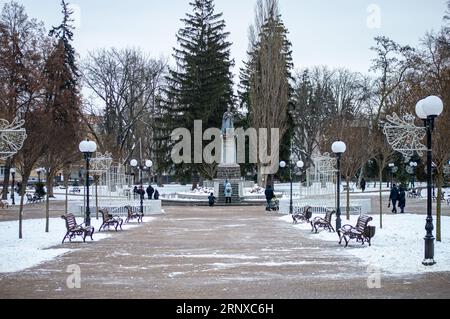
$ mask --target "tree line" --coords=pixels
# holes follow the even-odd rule
[[[191,9],[182,20],[183,26],[176,35],[177,45],[173,50],[172,59],[156,58],[138,48],[108,48],[91,51],[81,60],[72,45],[74,34],[70,6],[62,0],[62,23],[46,32],[43,24],[27,16],[24,7],[13,1],[4,5],[0,21],[0,117],[11,120],[16,117],[26,120],[28,137],[22,150],[12,159],[7,160],[4,187],[8,184],[9,168],[14,164],[26,180],[36,165],[47,167],[47,183],[51,183],[56,172],[69,167],[81,159],[76,144],[88,135],[95,140],[102,152],[110,151],[117,162],[127,165],[131,158],[149,158],[155,163],[153,172],[161,184],[163,174],[169,174],[181,181],[192,181],[195,188],[204,179],[214,179],[218,164],[172,164],[171,149],[176,142],[171,139],[173,129],[183,127],[193,132],[194,120],[201,120],[204,128],[221,126],[222,115],[229,109],[235,114],[236,125],[246,128],[280,128],[280,145],[268,145],[266,151],[279,152],[282,159],[302,159],[308,168],[316,154],[330,152],[332,142],[341,139],[347,143],[348,149],[342,159],[342,173],[346,183],[364,176],[376,176],[381,186],[387,163],[394,161],[403,166],[406,160],[389,146],[381,130],[387,115],[413,113],[417,101],[428,95],[440,95],[446,106],[450,105],[449,87],[450,65],[450,21],[448,12],[444,15],[442,28],[434,33],[425,34],[419,46],[402,45],[381,35],[374,40],[371,73],[363,74],[346,69],[323,66],[296,69],[293,60],[289,31],[282,19],[277,0],[257,0],[254,23],[249,27],[249,46],[243,68],[239,72],[239,82],[234,84],[231,68],[236,64],[230,54],[231,45],[223,14],[215,10],[214,0],[191,0]],[[434,150],[438,193],[444,183],[444,169],[450,158],[449,123],[450,109],[446,107],[436,123]],[[286,180],[284,173],[264,176],[261,164],[242,166],[242,176],[257,173],[259,185],[272,183],[275,178]],[[424,159],[415,154],[415,159],[424,164]]]

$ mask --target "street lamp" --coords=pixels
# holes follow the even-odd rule
[[[10,172],[12,176],[11,195],[12,204],[14,207],[15,203],[15,177],[16,169],[11,167]]]
[[[422,264],[426,266],[430,266],[435,264],[434,255],[434,237],[432,232],[434,230],[432,214],[432,135],[434,128],[434,124],[435,118],[441,114],[443,110],[443,102],[438,96],[430,96],[418,102],[416,106],[416,115],[423,120],[427,133],[427,216],[425,230],[426,228],[425,245],[425,257]]]
[[[290,188],[290,197],[289,214],[292,215],[293,213],[293,187],[292,174],[292,170],[295,168],[290,165],[289,166],[289,170]],[[303,161],[299,161],[296,163],[296,167],[300,169],[304,167],[304,163]],[[286,168],[288,166],[286,162],[285,161],[281,161],[280,164],[279,164],[282,169]]]
[[[41,168],[37,168],[36,171],[38,175],[38,182],[40,185],[41,181],[41,173],[44,173],[45,172],[45,168],[39,167]]]
[[[345,153],[346,149],[347,148],[345,143],[341,141],[336,142],[332,144],[332,149],[333,153],[335,153],[337,157],[337,198],[336,219],[336,230],[340,229],[341,227],[341,218],[340,191],[341,176],[340,169],[340,162],[342,154]]]
[[[92,156],[92,154],[96,152],[97,146],[97,144],[93,141],[85,140],[87,141],[82,141],[79,145],[79,149],[84,155],[84,157],[86,161],[86,213],[85,222],[86,226],[90,226],[90,216],[89,195],[89,168],[90,160]]]
[[[133,159],[130,161],[130,165],[135,168],[138,168],[139,170],[140,184],[141,190],[143,190],[143,184],[142,171],[148,169],[146,168],[150,169],[153,165],[153,163],[151,160],[147,160],[143,161],[143,164],[139,164],[139,163],[137,160]],[[140,193],[140,213],[143,214],[143,199],[145,195]]]
[[[414,162],[410,162],[409,164],[412,169],[412,188],[415,189],[415,179],[416,171],[418,164],[419,163],[412,161]]]

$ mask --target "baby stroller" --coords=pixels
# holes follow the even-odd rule
[[[279,199],[276,197],[272,198],[272,199],[270,203],[270,207],[269,205],[268,211],[279,211],[280,207],[279,209]]]

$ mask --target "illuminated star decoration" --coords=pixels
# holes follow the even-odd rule
[[[24,141],[27,137],[25,128],[22,128],[26,121],[22,120],[18,120],[17,117],[11,124],[6,120],[0,119],[0,159],[6,159],[15,155],[23,146]]]
[[[426,135],[426,129],[424,128],[415,126],[414,123],[415,117],[409,113],[400,118],[395,112],[392,116],[388,116],[383,131],[389,144],[396,151],[400,152],[406,157],[412,157],[416,151],[421,157],[427,149],[422,143],[422,141]]]

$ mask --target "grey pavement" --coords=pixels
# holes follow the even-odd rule
[[[99,241],[59,245],[55,248],[72,248],[76,250],[35,267],[13,274],[0,274],[0,298],[57,298],[194,299],[299,299],[336,298],[450,298],[450,273],[433,273],[425,275],[393,276],[386,273],[380,273],[381,288],[368,288],[368,280],[374,276],[363,262],[352,256],[336,243],[325,242],[306,236],[306,232],[280,220],[279,215],[266,213],[262,207],[217,207],[212,209],[197,207],[166,207],[166,215],[157,216],[154,220],[139,227],[113,234],[110,238]],[[69,265],[77,265],[80,269],[81,288],[69,289],[67,282],[74,278],[67,271]]]

